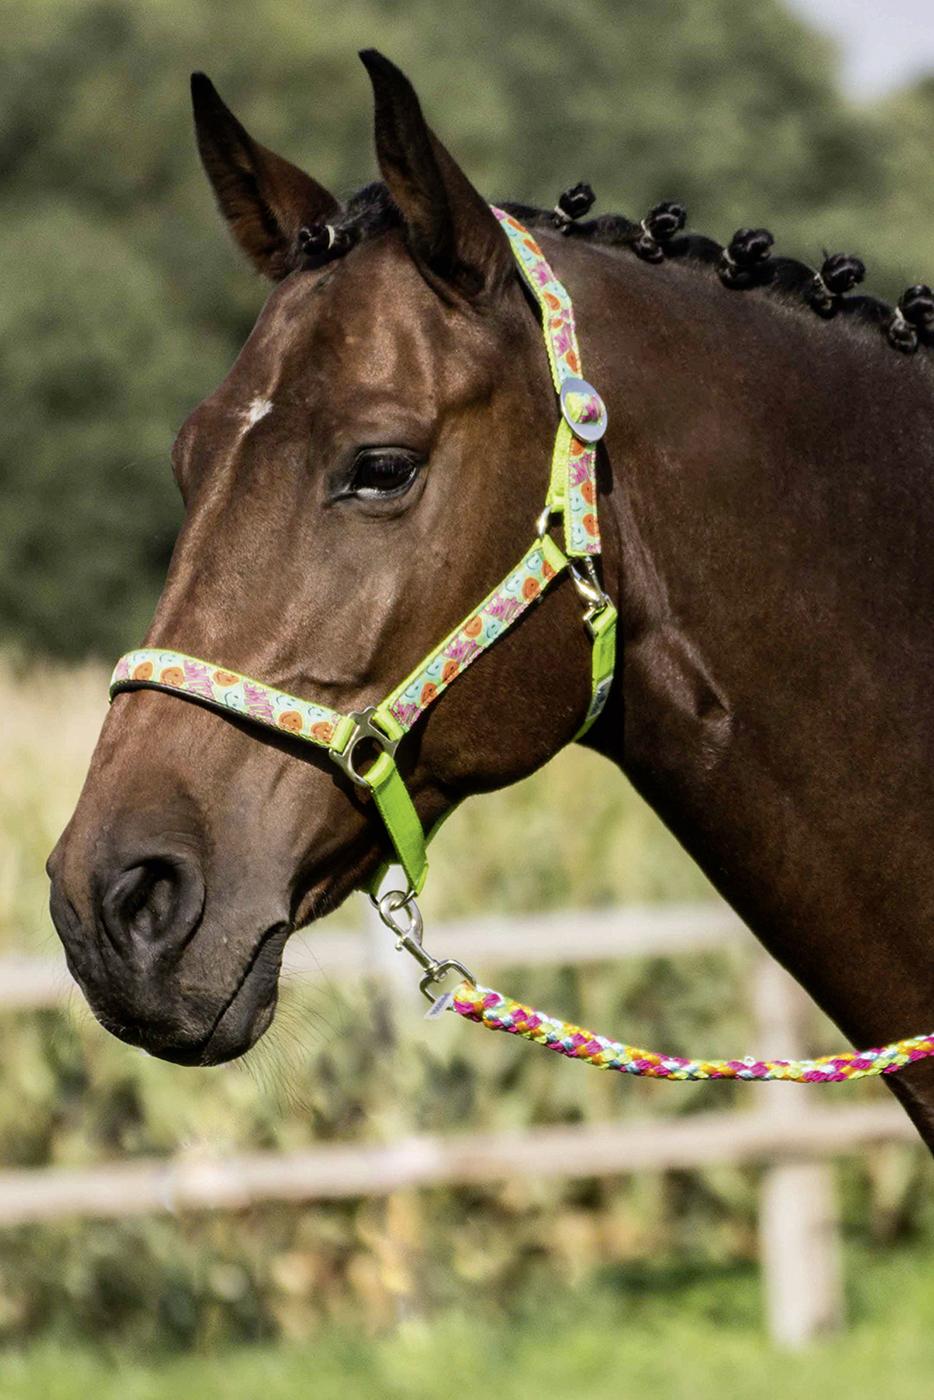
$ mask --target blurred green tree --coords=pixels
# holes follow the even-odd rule
[[[933,186],[930,133],[934,102],[925,84],[868,112],[846,103],[837,89],[834,52],[776,0],[740,7],[731,0],[513,0],[483,0],[445,12],[427,0],[163,0],[2,0],[0,15],[5,61],[0,77],[0,330],[0,366],[7,407],[0,433],[0,636],[58,654],[112,653],[140,635],[159,589],[178,517],[166,456],[173,429],[224,372],[256,314],[264,290],[225,241],[194,151],[186,91],[188,71],[204,67],[251,129],[342,194],[374,175],[369,90],[354,49],[375,43],[410,72],[437,127],[482,190],[550,204],[560,188],[583,177],[595,184],[603,207],[639,212],[660,196],[686,200],[693,226],[726,238],[742,222],[772,225],[784,249],[814,260],[825,241],[853,245],[876,265],[875,285],[892,294],[934,262],[930,221],[917,217]]]

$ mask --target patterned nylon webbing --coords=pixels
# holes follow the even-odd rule
[[[141,648],[120,657],[109,684],[111,697],[123,690],[144,687],[180,693],[222,710],[227,710],[259,724],[278,729],[323,747],[330,745],[343,716],[319,703],[305,700],[234,671],[164,648]]]
[[[580,378],[582,370],[572,303],[566,289],[555,275],[537,242],[525,227],[508,214],[494,206],[493,210],[508,236],[521,273],[538,305],[554,386],[559,395],[565,380]],[[564,551],[571,557],[597,556],[601,548],[597,508],[596,463],[596,445],[575,438],[568,422],[562,419],[555,440],[547,505],[564,516]],[[597,407],[585,397],[572,398],[571,411],[580,423],[588,421]]]
[[[520,563],[468,618],[463,621],[418,668],[397,687],[378,709],[389,713],[403,731],[408,731],[421,715],[460,674],[519,619],[522,613],[537,600],[560,571],[567,566],[567,560],[547,535],[531,548]]]

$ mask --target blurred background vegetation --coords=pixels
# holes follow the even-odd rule
[[[6,408],[0,420],[0,696],[0,951],[53,951],[42,862],[72,807],[103,710],[104,664],[144,633],[180,519],[167,459],[174,430],[232,363],[265,294],[223,233],[193,148],[187,73],[203,67],[254,134],[344,193],[374,176],[369,87],[354,50],[379,45],[412,75],[432,121],[485,193],[550,204],[565,185],[589,179],[603,208],[640,216],[657,198],[683,198],[693,227],[725,240],[741,223],[771,226],[782,250],[816,262],[824,247],[858,251],[870,265],[869,290],[889,296],[934,273],[934,78],[865,106],[843,98],[832,48],[775,0],[512,0],[481,0],[443,12],[434,0],[0,0],[0,374]],[[440,1396],[451,1357],[470,1358],[479,1329],[503,1364],[498,1393],[519,1396],[556,1383],[564,1396],[629,1395],[700,1396],[724,1392],[757,1395],[897,1393],[899,1359],[933,1366],[932,1214],[919,1151],[878,1150],[842,1172],[855,1329],[832,1356],[759,1376],[754,1170],[716,1169],[619,1182],[529,1183],[303,1210],[272,1207],[232,1217],[76,1225],[0,1233],[0,1395],[84,1395],[110,1384],[94,1359],[62,1367],[55,1348],[93,1339],[108,1367],[125,1350],[212,1352],[222,1344],[253,1343],[242,1389],[181,1368],[164,1391],[138,1378],[120,1395],[305,1393],[300,1376],[318,1374],[320,1395]],[[288,985],[277,1027],[247,1064],[197,1074],[151,1061],[109,1040],[82,1009],[8,1016],[0,1024],[0,1167],[68,1164],[180,1151],[272,1148],[391,1134],[399,1125],[440,1131],[702,1110],[710,1090],[617,1082],[447,1026],[400,1039],[391,1058],[377,1052],[386,1019],[404,1021],[375,989]],[[707,885],[649,813],[591,754],[567,754],[527,785],[459,812],[440,839],[430,913],[708,896]],[[715,956],[502,977],[530,998],[669,1049],[729,1053],[748,1043],[744,958]],[[478,865],[469,895],[456,877],[456,850],[467,841]],[[557,1273],[576,1293],[562,1317],[548,1298]],[[262,1348],[281,1341],[307,1348],[288,1364]],[[364,1334],[389,1332],[383,1352],[362,1352]],[[685,1347],[694,1356],[693,1389],[678,1370]],[[815,1042],[828,1049],[833,1036],[815,1020]],[[606,1384],[611,1334],[616,1381]]]
[[[869,289],[891,295],[934,273],[934,80],[925,81],[865,109],[840,95],[830,46],[775,0],[585,0],[473,0],[442,21],[435,0],[94,0],[1,0],[4,64],[0,76],[0,373],[8,409],[0,420],[0,538],[0,633],[19,646],[64,656],[115,655],[143,634],[171,549],[179,509],[167,467],[168,445],[187,412],[221,379],[245,337],[265,293],[223,233],[194,149],[187,94],[188,72],[204,67],[250,129],[341,193],[374,177],[369,84],[354,51],[365,43],[381,46],[412,75],[432,120],[485,193],[552,204],[559,190],[583,177],[594,184],[602,207],[640,215],[659,197],[685,200],[692,226],[725,240],[741,223],[770,226],[781,249],[814,262],[824,247],[855,249],[870,263]]]

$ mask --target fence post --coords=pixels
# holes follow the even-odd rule
[[[764,1170],[760,1191],[759,1235],[766,1317],[770,1337],[777,1346],[796,1350],[843,1327],[844,1315],[841,1260],[833,1169],[827,1162],[779,1159]],[[757,957],[754,988],[758,1054],[772,1058],[797,1058],[803,1054],[802,1022],[808,1003],[805,994],[778,963],[764,954]],[[772,1118],[799,1121],[810,1113],[813,1088],[782,1083],[766,1083],[758,1086],[759,1110]]]
[[[364,919],[372,998],[395,1052],[382,1066],[389,1097],[380,1115],[381,1128],[390,1142],[408,1137],[413,1127],[407,1092],[410,1088],[407,1062],[400,1054],[400,1012],[411,1000],[411,972],[408,958],[398,952],[392,931],[384,925],[377,910],[367,898]],[[422,1205],[417,1191],[409,1186],[389,1192],[379,1208],[382,1227],[372,1233],[370,1255],[381,1286],[389,1297],[393,1320],[399,1324],[419,1314],[419,1241],[422,1235]],[[380,884],[378,894],[406,888],[407,882],[401,867],[391,865]]]

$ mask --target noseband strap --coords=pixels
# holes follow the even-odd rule
[[[110,700],[123,691],[148,688],[182,696],[323,748],[350,781],[371,793],[413,894],[421,892],[427,872],[426,835],[394,756],[399,742],[443,691],[528,610],[562,572],[567,569],[584,606],[583,620],[592,641],[591,700],[576,739],[586,733],[604,707],[613,678],[617,613],[598,577],[595,562],[600,553],[596,474],[596,445],[606,430],[607,412],[600,395],[583,378],[571,299],[528,230],[510,215],[493,207],[525,282],[539,307],[545,344],[561,415],[555,440],[548,491],[533,543],[503,581],[378,705],[346,716],[316,701],[303,699],[227,668],[164,647],[144,648],[126,653],[117,664],[110,683]],[[552,517],[562,518],[563,549],[549,533]]]

